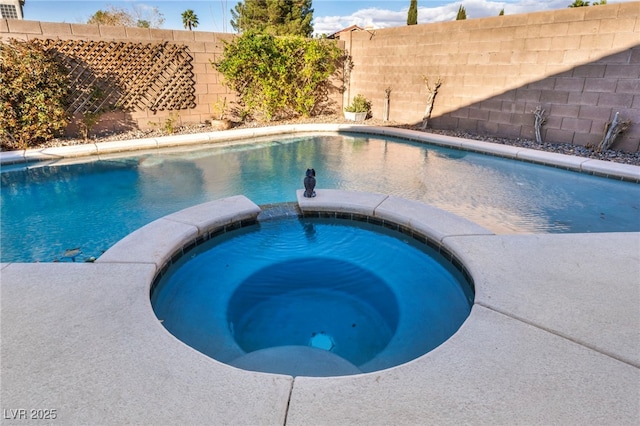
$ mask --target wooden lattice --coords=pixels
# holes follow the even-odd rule
[[[96,113],[110,109],[159,111],[187,109],[195,107],[195,88],[192,59],[186,46],[164,43],[151,44],[108,41],[56,40],[41,40],[43,47],[59,58],[68,70],[68,76],[72,86],[68,110],[72,113]]]

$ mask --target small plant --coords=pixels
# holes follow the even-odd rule
[[[426,86],[428,94],[427,103],[423,117],[422,130],[426,130],[432,111],[435,100],[439,87],[443,84],[444,80],[441,76],[438,76],[434,82],[430,83],[428,77],[423,76],[423,80]]]
[[[164,129],[168,134],[172,134],[175,133],[177,124],[179,119],[179,114],[175,113],[170,113],[168,118],[165,119],[164,125]]]
[[[361,94],[357,94],[349,105],[345,109],[346,112],[351,112],[360,113],[369,112],[371,108],[371,102]]]
[[[81,135],[86,142],[89,138],[89,134],[92,128],[96,125],[100,118],[103,112],[99,111],[97,112],[87,112],[82,114],[82,119],[79,125],[79,130]]]
[[[99,121],[101,116],[106,112],[104,109],[100,108],[93,111],[86,111],[82,113],[81,121],[79,124],[79,130],[81,135],[85,141],[89,139],[89,134],[92,129]],[[90,99],[91,103],[103,103],[106,97],[106,94],[103,89],[97,86],[91,88]]]
[[[231,121],[225,118],[227,110],[227,98],[226,97],[217,100],[212,106],[213,118],[211,121],[211,127],[215,130],[229,130],[232,126]]]
[[[212,106],[214,120],[224,120],[226,112],[226,110],[227,98],[225,97],[222,99],[218,99]]]
[[[149,120],[148,124],[154,127],[158,126],[159,127],[161,126],[164,131],[169,134],[174,134],[177,129],[177,125],[179,118],[179,114],[171,112],[164,122],[165,123],[158,123],[150,121]]]
[[[618,135],[619,135],[628,129],[632,124],[631,120],[627,119],[620,119],[619,112],[616,112],[613,121],[606,123],[605,128],[603,139],[595,148],[595,152],[600,152],[605,151],[611,147]]]
[[[390,86],[385,89],[385,99],[383,117],[383,121],[389,121],[389,117],[390,95],[392,90]]]
[[[545,115],[545,110],[541,106],[537,106],[535,110],[531,112],[535,115],[535,120],[534,124],[535,130],[536,141],[539,145],[543,143],[541,132],[542,126],[546,123],[547,119]]]

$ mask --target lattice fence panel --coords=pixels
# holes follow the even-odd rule
[[[67,68],[72,87],[69,103],[68,111],[72,113],[95,113],[109,109],[138,110],[148,109],[154,111],[187,109],[195,107],[195,87],[192,58],[186,46],[164,43],[151,44],[108,41],[56,40],[40,40],[43,47],[58,57]]]

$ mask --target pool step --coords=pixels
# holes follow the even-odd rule
[[[235,367],[247,370],[283,374],[294,376],[306,376],[321,377],[351,375],[363,373],[360,369],[343,358],[331,352],[321,349],[305,346],[279,346],[251,352],[236,359],[228,364]]]

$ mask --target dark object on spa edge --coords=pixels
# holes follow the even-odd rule
[[[306,169],[306,176],[304,179],[304,186],[305,188],[304,197],[310,198],[316,196],[314,189],[316,185],[315,173],[315,169]]]

